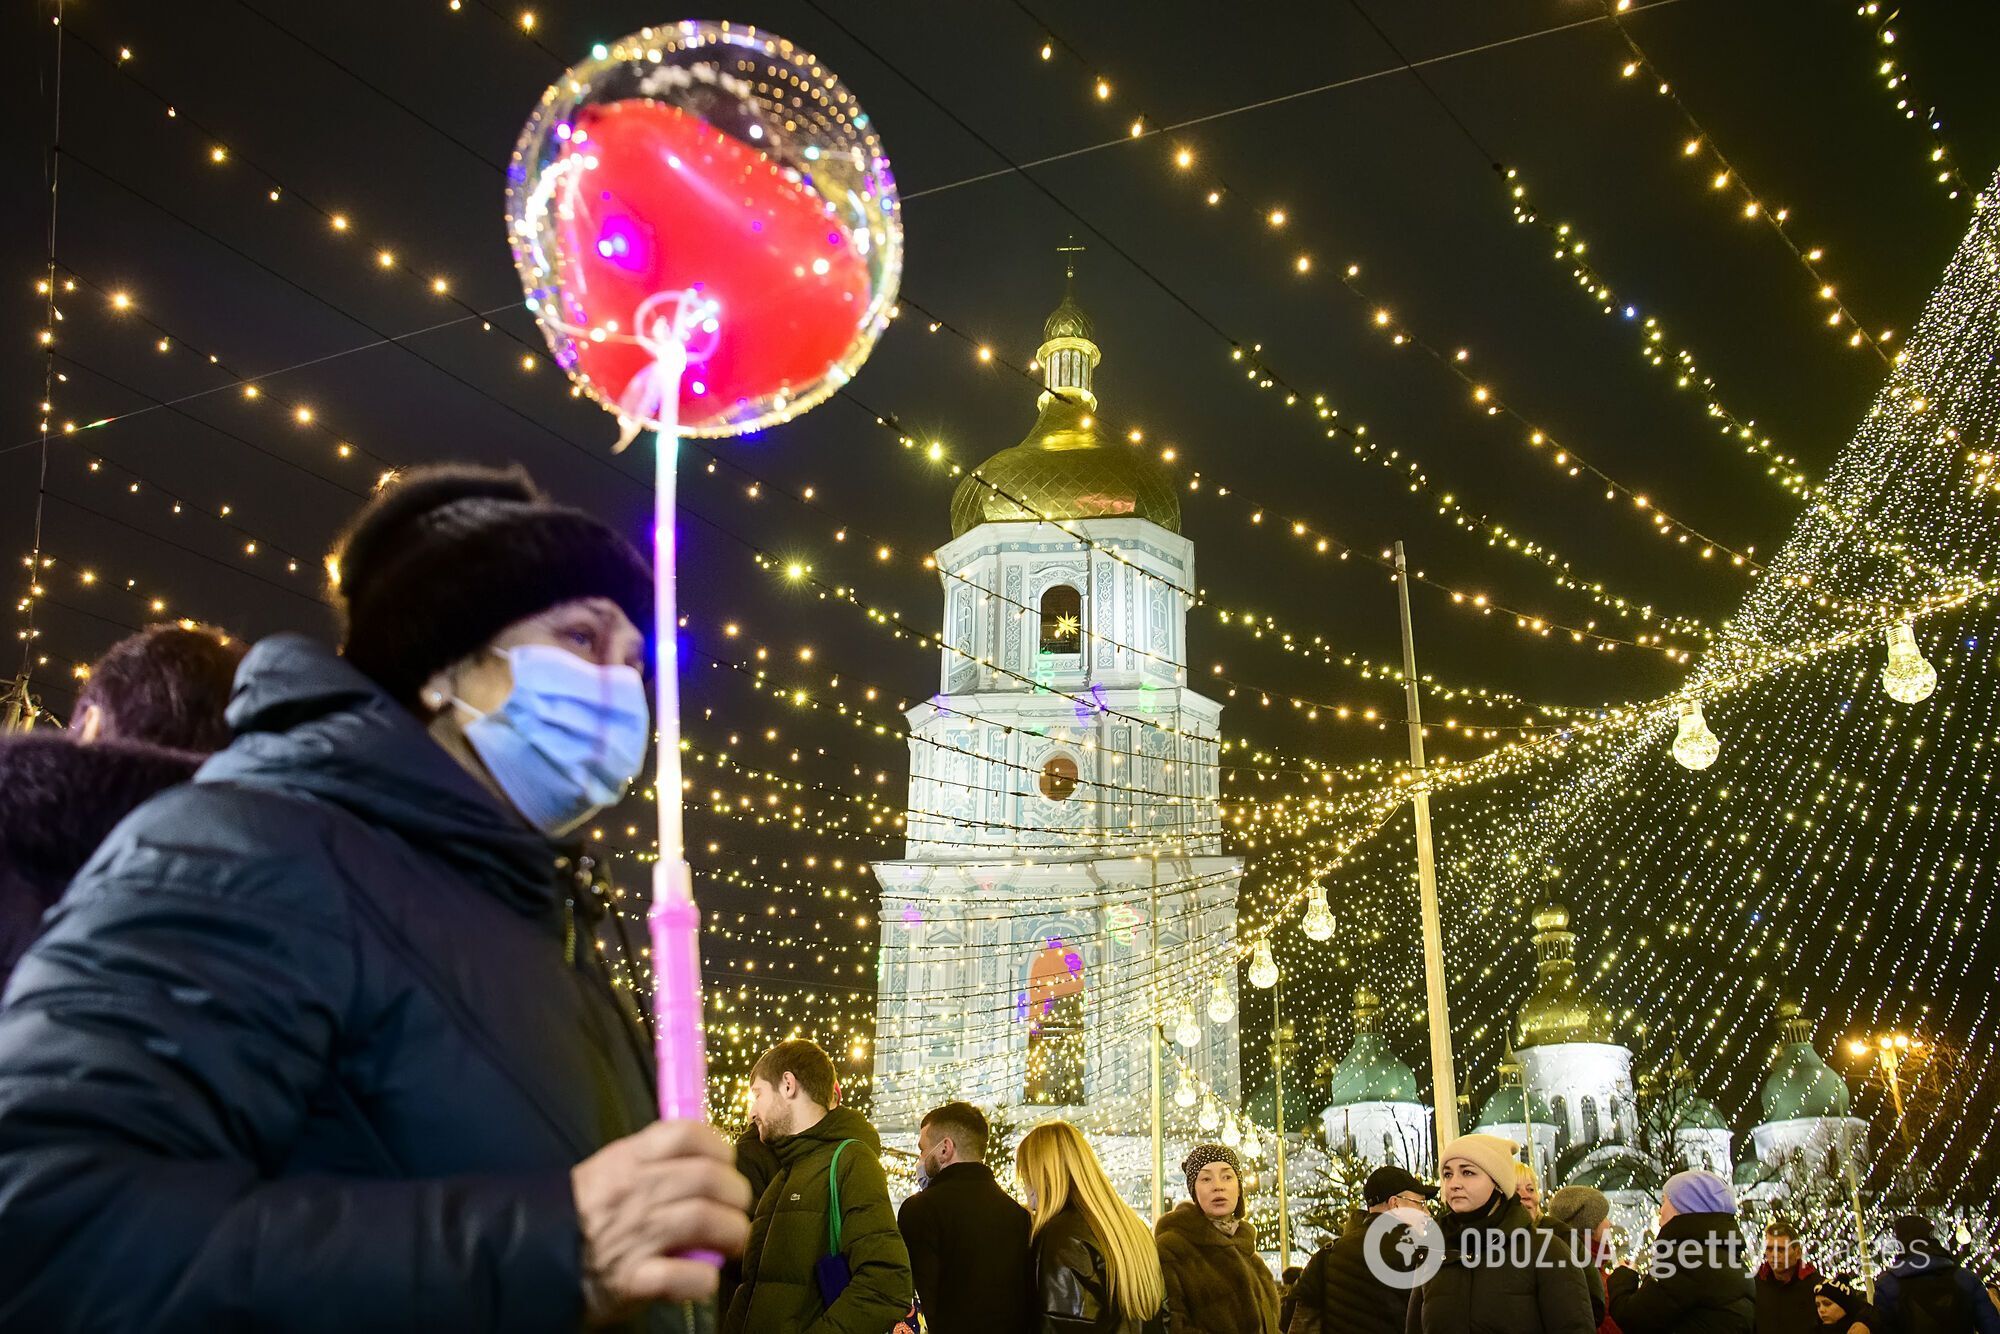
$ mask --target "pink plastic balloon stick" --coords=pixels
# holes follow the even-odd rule
[[[671,417],[657,434],[655,539],[656,617],[656,790],[660,859],[655,868],[649,923],[652,947],[658,1101],[662,1119],[706,1120],[706,1072],[699,948],[700,912],[693,898],[691,870],[686,862],[682,819],[675,534],[678,434]],[[713,308],[688,292],[668,336],[655,340],[656,374],[676,390],[686,367],[685,338],[702,318],[713,318]],[[720,1265],[722,1257],[704,1252],[687,1256]],[[666,393],[667,413],[676,413],[678,393]]]

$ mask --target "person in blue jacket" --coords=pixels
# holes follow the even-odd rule
[[[415,471],[370,500],[341,539],[333,566],[345,632],[340,656],[301,635],[266,639],[243,662],[227,717],[236,738],[187,784],[154,797],[121,823],[78,875],[12,977],[0,1015],[0,1329],[29,1331],[551,1331],[593,1326],[685,1328],[688,1302],[714,1292],[715,1266],[684,1252],[741,1253],[750,1198],[724,1140],[699,1122],[656,1123],[650,1048],[628,1003],[611,985],[591,928],[606,906],[591,865],[563,840],[623,794],[647,753],[651,723],[640,667],[652,578],[632,545],[595,517],[548,502],[522,472],[445,468]]]
[[[1976,1278],[1958,1265],[1927,1219],[1910,1213],[1897,1218],[1891,1227],[1900,1249],[1898,1262],[1875,1279],[1876,1305],[1890,1334],[2000,1334],[2000,1313]]]

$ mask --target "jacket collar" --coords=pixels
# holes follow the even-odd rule
[[[533,915],[552,914],[563,898],[553,873],[557,857],[547,839],[503,805],[435,741],[417,718],[330,649],[306,636],[286,633],[257,643],[241,665],[227,716],[238,740],[203,765],[196,781],[300,791],[342,808],[453,865],[520,911]]]
[[[857,1140],[872,1155],[880,1153],[880,1139],[873,1126],[856,1111],[844,1107],[831,1110],[815,1125],[796,1134],[778,1139],[769,1145],[777,1159],[787,1168],[796,1166],[807,1157],[847,1139]]]
[[[1176,1235],[1197,1246],[1207,1246],[1255,1251],[1256,1229],[1248,1218],[1238,1219],[1235,1234],[1224,1234],[1192,1201],[1183,1201],[1159,1220],[1156,1226],[1156,1236]]]
[[[961,1180],[982,1179],[989,1182],[995,1179],[991,1168],[988,1164],[978,1161],[960,1161],[948,1165],[931,1179],[932,1186],[947,1180]]]

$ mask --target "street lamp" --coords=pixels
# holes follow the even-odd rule
[[[1914,1145],[1905,1115],[1899,1071],[1904,1062],[1921,1053],[1925,1048],[1921,1041],[1901,1033],[1890,1033],[1870,1040],[1850,1039],[1847,1045],[1851,1055],[1857,1058],[1867,1058],[1872,1054],[1883,1074],[1891,1096],[1897,1130],[1907,1152],[1914,1152]]]

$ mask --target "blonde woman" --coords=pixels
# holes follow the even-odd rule
[[[1539,1178],[1534,1168],[1526,1161],[1517,1162],[1517,1173],[1516,1196],[1527,1209],[1532,1220],[1539,1223],[1543,1216]]]
[[[1168,1327],[1164,1283],[1154,1239],[1141,1219],[1119,1196],[1082,1134],[1067,1122],[1049,1121],[1032,1128],[1017,1148],[1017,1177],[1032,1213],[1031,1240],[1037,1334],[1164,1334]]]

